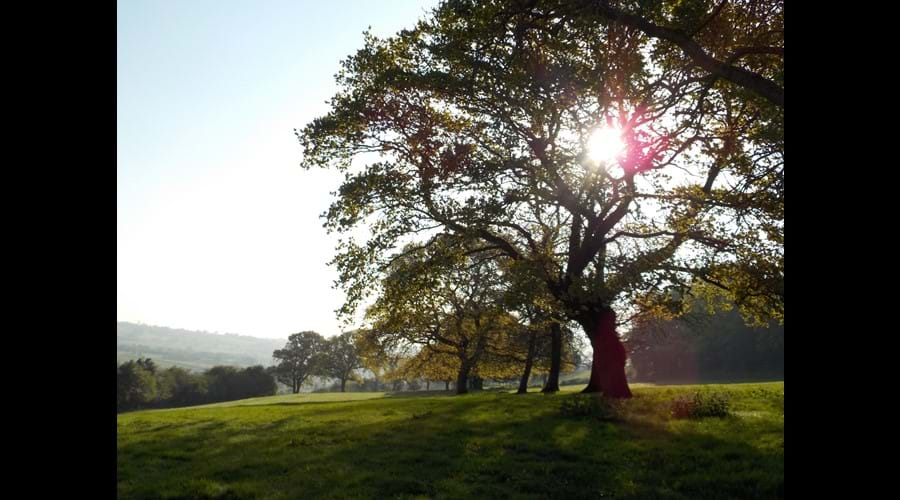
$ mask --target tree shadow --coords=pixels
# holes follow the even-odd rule
[[[290,402],[292,401],[282,402],[264,403],[240,405],[232,405],[228,407],[223,407],[223,409],[232,408],[248,408],[285,407],[299,406],[322,405],[338,405],[350,403],[357,403],[367,401],[382,399],[383,398],[374,398],[370,399],[366,399],[325,401],[300,401]]]
[[[457,394],[452,390],[448,391],[444,390],[432,390],[426,391],[403,391],[389,392],[385,393],[384,398],[389,398],[393,399],[402,398],[419,398],[439,396],[456,396]]]

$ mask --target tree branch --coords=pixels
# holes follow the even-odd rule
[[[703,48],[686,33],[680,30],[657,25],[642,17],[631,14],[610,6],[608,0],[601,0],[595,3],[596,12],[602,17],[640,30],[649,36],[671,42],[680,48],[698,66],[716,76],[731,82],[749,90],[764,98],[780,108],[784,108],[784,89],[772,81],[756,73],[716,59],[708,54]]]

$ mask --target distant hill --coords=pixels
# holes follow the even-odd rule
[[[234,334],[222,334],[124,322],[117,322],[117,363],[140,357],[151,357],[160,367],[177,366],[196,371],[205,370],[215,365],[249,366],[260,364],[267,366],[272,364],[271,356],[273,351],[284,346],[286,339],[270,339]]]

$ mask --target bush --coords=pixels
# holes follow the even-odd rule
[[[596,418],[603,421],[612,421],[618,419],[618,412],[614,403],[598,394],[577,394],[563,399],[560,409],[561,414],[565,416],[576,417],[587,416]]]
[[[729,414],[729,398],[723,393],[707,393],[695,392],[690,395],[679,396],[671,402],[670,407],[671,415],[675,418],[685,418],[724,417]]]

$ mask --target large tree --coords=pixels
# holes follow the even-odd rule
[[[367,240],[342,239],[335,261],[348,297],[342,312],[348,315],[371,291],[405,243],[427,247],[442,238],[472,239],[514,261],[527,263],[558,303],[564,320],[577,321],[592,344],[594,356],[587,392],[602,392],[611,397],[630,397],[625,374],[626,351],[617,333],[616,309],[626,312],[632,303],[663,297],[673,288],[693,288],[699,279],[713,292],[739,295],[765,313],[783,313],[783,107],[717,73],[697,73],[697,63],[678,46],[668,45],[622,16],[588,15],[565,2],[536,1],[524,2],[446,1],[416,27],[384,40],[367,35],[364,48],[344,62],[330,112],[297,133],[305,151],[303,165],[342,169],[347,176],[326,216],[328,228],[343,233],[368,225]],[[624,143],[621,151],[604,151],[603,138],[617,134]],[[784,28],[744,22],[740,29],[764,31]]]
[[[721,79],[755,94],[782,109],[784,105],[783,62],[784,53],[783,0],[682,0],[676,1],[556,0],[540,2],[542,7],[559,15],[620,24],[640,31],[672,51],[672,56],[681,58],[686,67],[698,75],[712,79]],[[539,2],[511,2],[508,11],[522,13],[531,11]]]

